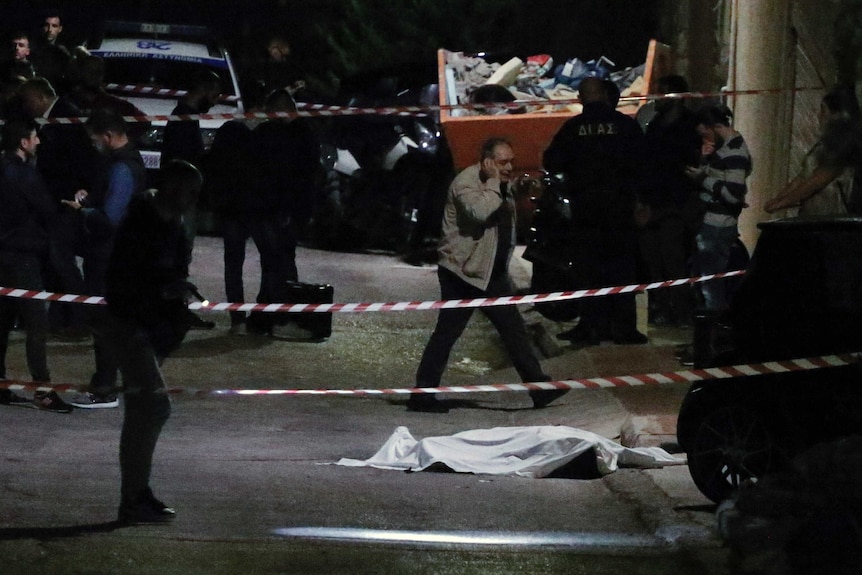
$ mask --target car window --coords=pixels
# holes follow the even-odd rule
[[[227,69],[210,68],[198,63],[175,61],[148,60],[136,58],[105,58],[105,77],[113,83],[124,85],[144,85],[161,89],[182,90],[188,90],[192,79],[196,77],[197,71],[203,68],[208,68],[218,74],[221,79],[223,95],[235,95],[234,87],[230,79]]]

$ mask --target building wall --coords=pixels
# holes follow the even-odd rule
[[[798,170],[804,155],[819,136],[818,112],[822,95],[837,79],[837,69],[833,55],[834,26],[843,0],[667,0],[663,6],[663,25],[668,41],[675,49],[676,71],[689,79],[693,91],[716,92],[726,87],[730,89],[782,89],[782,95],[762,94],[727,99],[737,116],[737,127],[754,147],[755,172],[750,181],[749,208],[741,220],[741,232],[750,250],[758,237],[757,222],[776,217],[762,212],[763,203],[778,193],[782,187]]]

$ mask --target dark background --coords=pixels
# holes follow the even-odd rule
[[[46,7],[58,8],[62,13],[66,35],[81,42],[92,33],[94,24],[108,18],[148,21],[204,24],[213,28],[241,66],[265,58],[265,44],[270,34],[281,33],[290,40],[296,65],[333,88],[341,78],[365,70],[401,62],[436,62],[436,48],[470,52],[485,51],[522,56],[549,52],[559,64],[574,56],[586,60],[607,56],[621,68],[644,63],[649,38],[662,39],[661,0],[470,0],[229,0],[182,0],[176,1],[130,0],[1,0],[0,5],[0,31],[5,41],[14,30],[38,31]]]

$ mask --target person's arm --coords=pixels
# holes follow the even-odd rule
[[[499,192],[500,182],[495,178],[490,178],[483,183],[473,179],[456,180],[453,185],[453,197],[459,208],[459,212],[465,215],[478,224],[494,224],[496,220],[490,221],[499,209],[506,203]]]
[[[104,212],[112,226],[116,229],[126,212],[130,201],[134,192],[135,185],[133,176],[130,167],[123,163],[116,163],[112,169],[109,181],[107,193],[105,199]]]
[[[711,163],[703,167],[687,167],[685,173],[700,185],[702,189],[701,196],[704,201],[718,201],[729,206],[736,206],[742,204],[747,190],[746,179],[750,171],[750,160],[745,153],[733,151],[728,154],[714,159]]]
[[[76,201],[65,201],[63,203],[81,211],[91,227],[103,228],[108,225],[112,230],[117,228],[126,212],[134,192],[134,181],[131,169],[123,163],[116,163],[112,169],[110,176],[104,204],[101,208],[83,207],[78,199],[80,192],[76,193]],[[88,197],[84,191],[82,199]]]
[[[768,214],[783,209],[797,206],[825,187],[837,177],[843,171],[839,168],[822,166],[815,169],[809,177],[796,177],[775,197],[770,200],[764,205],[764,209]]]

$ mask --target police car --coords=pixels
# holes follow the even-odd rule
[[[213,71],[222,79],[222,97],[220,102],[210,110],[209,114],[235,114],[245,112],[236,73],[228,52],[216,43],[206,27],[200,26],[109,21],[105,23],[102,33],[87,45],[90,53],[103,59],[105,66],[104,80],[109,91],[131,102],[147,115],[169,115],[201,68]],[[151,129],[139,144],[147,169],[158,169],[160,165],[160,149],[165,121],[153,121]],[[208,147],[217,128],[227,120],[200,120],[205,144]]]

